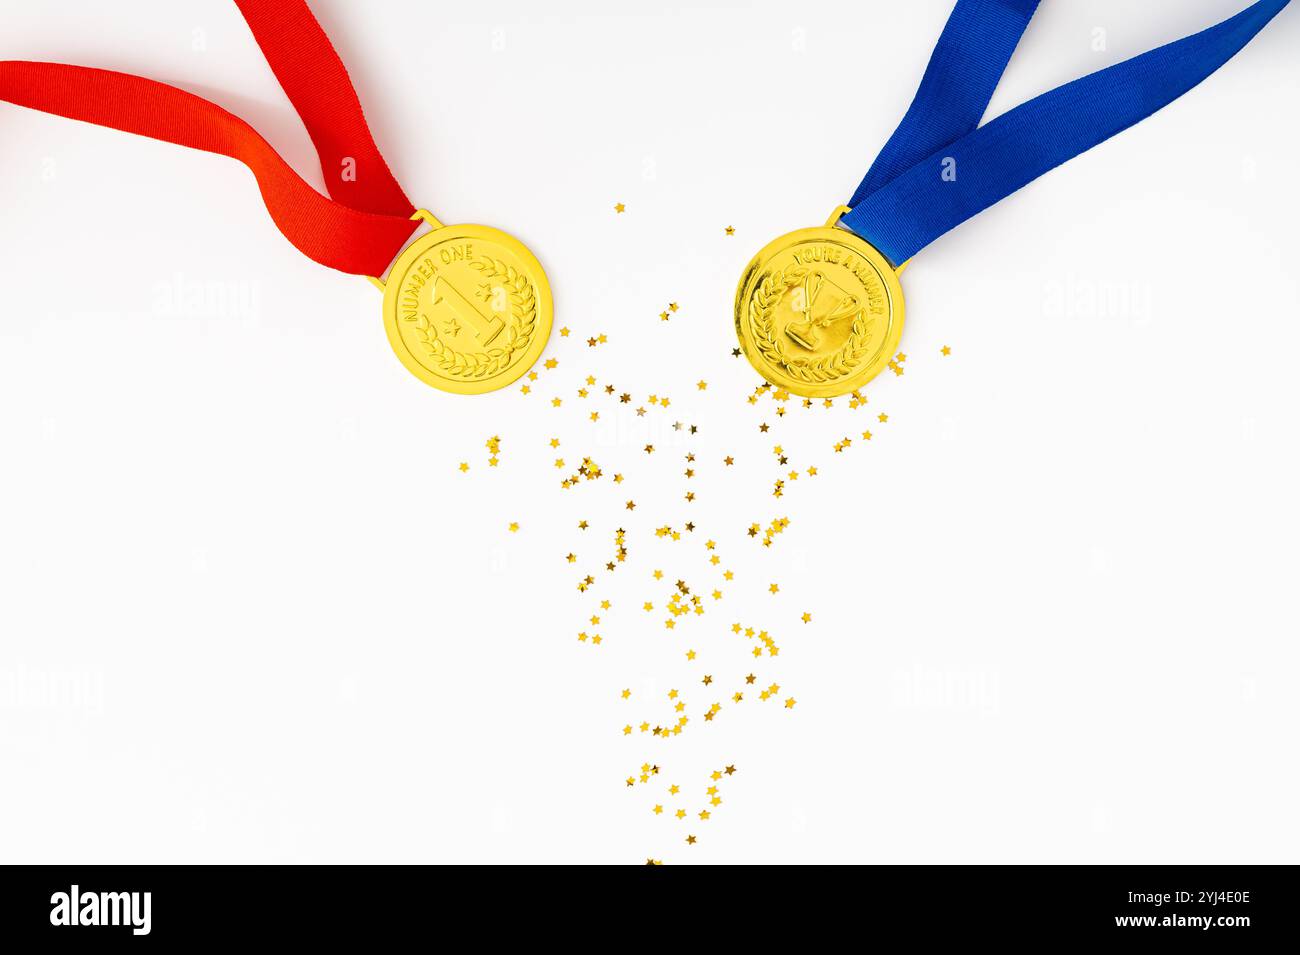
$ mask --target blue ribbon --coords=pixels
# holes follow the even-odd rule
[[[911,106],[852,197],[840,224],[867,240],[897,266],[943,234],[1057,166],[1144,119],[1200,83],[1245,46],[1290,0],[1260,0],[1239,14],[1215,26],[1051,90],[979,127],[979,122],[1039,0],[958,0],[937,44]]]

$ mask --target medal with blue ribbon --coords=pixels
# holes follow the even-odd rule
[[[1144,119],[1199,84],[1245,46],[1290,0],[1259,0],[1235,16],[1212,27],[1051,90],[980,126],[980,120],[1040,0],[958,0],[943,30],[911,106],[847,204],[835,210],[824,226],[797,230],[768,243],[746,267],[736,295],[736,329],[746,356],[767,381],[801,396],[826,397],[851,393],[893,362],[902,334],[904,307],[899,275],[913,255],[953,228],[1061,164]]]

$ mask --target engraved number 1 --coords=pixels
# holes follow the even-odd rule
[[[484,316],[472,301],[466,298],[450,283],[435,277],[432,293],[434,305],[445,301],[453,311],[470,325],[475,335],[485,347],[489,345],[500,333],[504,328],[504,322],[496,316]],[[447,300],[438,294],[440,287],[451,294]]]

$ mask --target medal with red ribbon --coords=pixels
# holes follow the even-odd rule
[[[544,349],[552,323],[552,299],[543,267],[522,243],[504,232],[481,225],[444,226],[427,211],[415,208],[396,181],[372,136],[346,68],[304,0],[234,0],[278,80],[300,116],[318,152],[329,195],[316,192],[248,123],[206,99],[168,85],[135,75],[59,63],[0,61],[0,101],[239,159],[253,172],[271,218],[288,240],[312,260],[341,271],[366,276],[383,291],[383,314],[389,340],[404,365],[423,382],[448,391],[475,394],[502,388],[526,373]],[[423,220],[433,230],[410,241]]]

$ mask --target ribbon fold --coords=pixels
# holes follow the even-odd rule
[[[913,103],[853,196],[840,223],[869,242],[897,266],[940,236],[1052,169],[1144,119],[1199,84],[1237,53],[1290,2],[1286,0],[1259,0],[1230,20],[1061,86],[1024,103],[984,125],[978,125],[1001,76],[1038,4],[1037,0],[958,0],[928,65]]]
[[[317,150],[330,197],[317,193],[248,123],[214,103],[180,89],[142,77],[112,71],[48,62],[0,61],[0,101],[235,158],[252,170],[271,218],[287,239],[310,259],[346,273],[381,276],[420,223],[410,219],[415,210],[390,171],[372,137],[356,93],[337,52],[303,0],[235,0],[282,87],[301,118]]]

